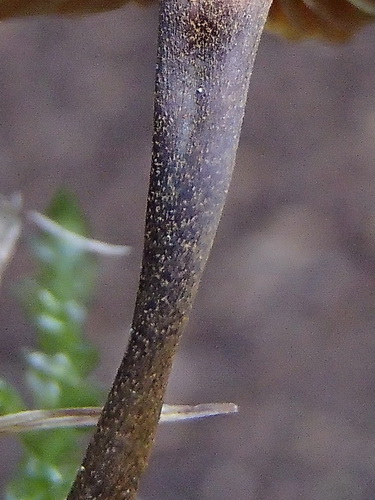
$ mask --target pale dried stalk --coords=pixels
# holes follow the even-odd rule
[[[80,407],[78,408],[65,408],[49,410],[36,410],[22,411],[17,413],[5,415],[0,417],[0,435],[25,432],[30,431],[74,427],[87,427],[96,425],[103,407]],[[171,423],[233,413],[238,411],[237,405],[230,403],[207,403],[196,405],[172,405],[164,404],[160,416],[160,422],[165,423]]]

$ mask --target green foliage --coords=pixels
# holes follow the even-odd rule
[[[26,281],[21,288],[22,300],[37,332],[36,349],[26,353],[27,370],[26,379],[35,408],[49,409],[66,407],[97,406],[101,403],[101,393],[88,378],[97,362],[97,353],[83,337],[86,309],[93,287],[97,269],[95,257],[69,241],[45,232],[33,241],[32,245],[38,264],[38,269],[35,279]],[[58,500],[65,499],[81,459],[83,430],[71,428],[29,432],[22,434],[20,438],[24,448],[24,454],[16,477],[7,488],[5,499],[10,500]],[[87,228],[82,214],[73,196],[64,190],[56,196],[47,212],[48,216],[65,228],[82,235],[87,236]],[[16,390],[2,380],[0,384],[0,413],[4,414],[20,411],[25,406]]]
[[[20,411],[24,409],[24,405],[22,400],[20,396],[16,390],[9,384],[4,380],[0,378],[0,415],[4,415],[8,413],[12,413]]]

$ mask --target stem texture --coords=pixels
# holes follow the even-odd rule
[[[158,422],[174,354],[187,319],[213,242],[229,186],[241,128],[249,81],[259,40],[271,0],[161,0],[155,98],[153,152],[146,216],[144,250],[141,274],[129,344],[84,460],[67,500],[130,500],[135,498],[141,475],[146,467]]]

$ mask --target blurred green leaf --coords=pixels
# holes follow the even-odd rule
[[[97,272],[97,260],[95,256],[59,236],[45,232],[32,241],[32,248],[38,267],[35,277],[25,280],[19,288],[19,295],[34,326],[37,334],[34,349],[25,353],[27,368],[25,377],[35,407],[46,409],[100,405],[103,399],[100,389],[94,386],[89,377],[98,360],[98,353],[85,339],[83,329],[87,314],[86,310],[92,293]],[[23,433],[20,438],[24,447],[24,456],[21,461],[17,475],[7,489],[6,498],[14,500],[61,500],[66,497],[80,461],[83,431],[71,428]],[[87,224],[74,196],[64,189],[57,194],[47,211],[48,216],[64,228],[83,236],[88,236]],[[25,409],[23,403],[15,390],[2,381],[0,385],[0,409],[5,414]]]
[[[25,406],[22,401],[21,397],[16,389],[14,388],[3,379],[0,379],[0,415],[5,415],[5,414],[17,412],[23,410]]]

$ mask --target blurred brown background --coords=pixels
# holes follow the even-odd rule
[[[192,316],[177,359],[169,389],[168,403],[197,403],[211,401],[235,401],[241,406],[239,415],[161,427],[151,464],[142,486],[142,500],[295,500],[370,500],[375,498],[375,187],[375,27],[368,27],[346,45],[322,45],[315,42],[292,44],[269,35],[263,37],[255,69],[233,183],[216,242]],[[81,19],[39,18],[5,22],[0,25],[0,191],[6,195],[20,189],[28,209],[44,209],[57,188],[65,184],[79,195],[96,238],[134,246],[131,258],[103,260],[100,282],[88,325],[89,335],[102,351],[101,380],[109,387],[125,345],[135,295],[142,246],[143,218],[151,151],[152,99],[158,10],[128,6],[119,11]],[[1,287],[1,373],[19,384],[23,366],[21,346],[32,345],[33,333],[10,291],[13,282],[33,269],[26,247],[26,236],[34,229],[28,226]],[[19,453],[15,438],[1,441],[1,480],[15,468]]]

